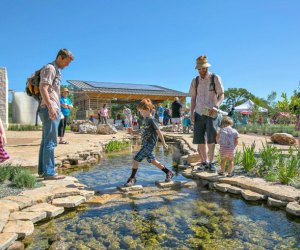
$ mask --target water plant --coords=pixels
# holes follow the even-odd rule
[[[129,147],[131,142],[129,141],[131,140],[126,140],[122,139],[124,140],[111,140],[107,145],[106,143],[105,150],[107,152],[119,151]]]
[[[278,168],[278,177],[279,181],[283,184],[287,184],[291,183],[294,179],[295,177],[299,176],[300,164],[300,158],[298,158],[298,154],[294,155],[292,148],[291,147],[287,156],[282,153],[279,155]]]
[[[247,147],[243,142],[243,152],[242,161],[242,165],[244,168],[246,172],[248,172],[257,165],[257,161],[255,157],[255,142],[253,142],[250,147]]]
[[[273,169],[277,162],[278,158],[278,149],[274,146],[265,142],[265,145],[263,142],[262,145],[263,148],[259,150],[261,162],[261,164],[258,170],[259,175],[262,176],[268,171],[270,171]]]
[[[234,163],[235,167],[236,165],[240,165],[242,160],[242,152],[240,150],[236,150],[234,158]]]

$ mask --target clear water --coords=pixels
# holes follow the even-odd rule
[[[74,210],[70,210],[58,218],[39,225],[32,236],[24,240],[28,249],[300,249],[300,220],[287,216],[285,211],[269,208],[263,203],[249,203],[237,196],[217,192],[200,187],[161,191],[155,187],[154,182],[158,180],[164,180],[165,174],[145,161],[140,166],[137,174],[138,184],[148,187],[152,191],[139,195],[120,198],[102,205],[84,205]],[[100,192],[113,194],[118,186],[124,183],[130,174],[132,157],[134,152],[111,155],[102,160],[99,165],[89,169],[81,170],[72,173],[79,181]],[[168,153],[164,152],[161,146],[156,149],[157,159],[169,167],[179,157],[177,148],[172,146]],[[174,180],[188,180],[178,173]]]

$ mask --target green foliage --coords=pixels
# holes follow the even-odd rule
[[[10,173],[8,169],[8,167],[7,169],[4,165],[4,167],[0,167],[0,183],[4,182],[4,181],[9,179],[10,175]]]
[[[107,145],[106,143],[105,150],[107,152],[119,151],[129,147],[131,142],[129,141],[131,140],[111,140]]]
[[[253,168],[256,167],[257,161],[255,157],[255,143],[254,141],[250,147],[246,147],[245,143],[244,145],[243,143],[243,152],[242,161],[242,165],[247,173],[248,172]]]
[[[258,171],[261,177],[266,171],[272,170],[274,166],[275,166],[278,159],[278,149],[274,146],[265,142],[265,145],[263,142],[262,145],[263,149],[259,150],[260,156],[262,163]]]
[[[283,184],[288,184],[292,182],[295,177],[299,176],[300,166],[300,159],[298,156],[299,153],[295,155],[294,154],[292,148],[290,148],[289,153],[287,156],[282,153],[279,155],[278,170],[278,177],[279,181]]]
[[[24,169],[17,174],[16,174],[12,180],[12,182],[16,187],[21,188],[25,187],[26,188],[32,188],[35,186],[36,182],[36,177],[33,175],[32,175],[31,171]]]
[[[231,108],[240,104],[241,104],[248,99],[253,99],[254,97],[254,95],[247,90],[243,88],[230,88],[224,92],[225,98],[224,103],[221,108],[226,110],[230,110]]]
[[[36,131],[41,129],[43,127],[40,125],[36,126],[31,124],[9,124],[8,130],[13,131]]]
[[[242,152],[238,150],[236,150],[234,158],[234,167],[236,165],[240,165],[242,161]]]

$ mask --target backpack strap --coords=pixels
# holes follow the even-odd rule
[[[194,96],[197,96],[197,91],[199,84],[199,77],[198,75],[195,79],[196,83],[195,85],[196,95]]]
[[[215,86],[215,81],[214,80],[216,75],[213,73],[212,73],[211,77],[210,81],[211,79],[210,84],[210,90],[213,90],[217,96],[217,92]]]

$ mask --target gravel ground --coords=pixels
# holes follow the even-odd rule
[[[24,189],[25,191],[25,189],[13,187],[9,181],[5,182],[1,184],[0,185],[0,198],[8,196],[13,196],[17,195],[23,191]]]

